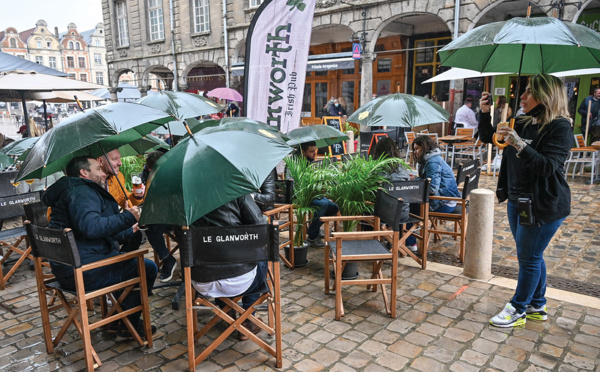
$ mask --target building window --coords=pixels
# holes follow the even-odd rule
[[[43,65],[43,57],[41,56],[36,56],[35,58],[35,62],[38,64]]]
[[[210,29],[209,4],[208,0],[194,0],[194,29],[196,33],[204,32],[208,32]]]
[[[81,43],[77,42],[75,44],[76,49],[75,47],[76,50],[80,50],[81,48],[80,49],[80,44]]]
[[[75,66],[74,61],[74,57],[70,56],[68,56],[67,59],[67,67],[72,68],[76,67]]]
[[[41,49],[42,47],[42,42],[39,38],[37,41],[36,39],[36,45],[38,49]]]
[[[101,41],[98,39],[96,39],[94,43],[96,47],[97,46],[102,46]]]
[[[82,73],[81,75],[80,73],[80,81],[87,82],[87,74]]]
[[[85,57],[78,57],[78,67],[81,68],[86,68],[86,66]]]
[[[47,48],[49,49],[53,46],[52,45],[51,41],[46,41]]]
[[[126,8],[126,4],[124,1],[116,2],[117,26],[118,31],[117,36],[117,42],[118,46],[126,46],[129,44],[128,35],[127,13]]]
[[[74,49],[74,46],[73,42],[70,41],[68,44],[68,49],[72,49],[70,50]]]
[[[251,8],[254,7],[258,7],[263,1],[264,0],[249,0],[249,5]]]
[[[103,72],[96,72],[96,84],[103,85],[104,85],[104,81]]]
[[[12,48],[16,48],[17,46],[17,44],[16,39],[12,38],[10,38],[10,47]]]
[[[102,65],[102,55],[99,53],[94,53],[94,63],[97,65]]]
[[[160,0],[148,0],[149,19],[150,23],[150,41],[160,40],[164,39],[164,30],[163,17],[162,4]]]
[[[49,67],[51,68],[55,68],[55,69],[57,68],[56,61],[56,57],[49,57]]]
[[[449,90],[449,82],[444,82],[425,84],[421,84],[426,80],[431,78],[442,72],[438,56],[437,51],[450,42],[452,38],[445,37],[441,38],[429,39],[415,41],[415,46],[413,76],[413,94],[421,96],[435,97],[440,101],[445,101],[449,100],[448,94]]]
[[[68,76],[69,79],[71,79],[75,80],[76,78],[76,74],[72,73],[69,73]]]

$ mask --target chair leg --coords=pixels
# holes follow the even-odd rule
[[[89,371],[93,371],[95,367],[94,364],[94,358],[92,354],[93,349],[91,344],[91,340],[89,322],[85,297],[85,292],[82,272],[76,269],[75,278],[79,308],[79,313],[81,324],[81,335],[84,348],[84,352],[87,369]],[[101,366],[99,359],[97,365]]]
[[[195,340],[194,336],[195,332],[195,325],[196,321],[195,316],[196,315],[194,309],[192,308],[193,304],[193,295],[191,285],[191,270],[188,266],[184,268],[185,287],[186,315],[187,331],[188,353],[189,372],[195,371]]]
[[[324,248],[324,286],[325,294],[329,294],[330,292],[330,277],[329,270],[331,270],[330,265],[331,265],[330,254],[329,244],[327,243]]]
[[[342,266],[341,261],[338,257],[335,261],[335,294],[336,298],[335,315],[335,319],[339,321],[344,314],[343,308],[342,293],[341,274],[342,276]],[[339,245],[336,249],[340,249]]]

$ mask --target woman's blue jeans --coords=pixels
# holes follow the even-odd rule
[[[527,305],[539,308],[546,304],[545,294],[546,290],[546,268],[543,255],[545,249],[565,218],[562,218],[551,223],[540,226],[524,226],[519,224],[518,219],[518,203],[513,201],[509,201],[507,207],[507,212],[511,231],[516,243],[519,271],[516,291],[511,303],[518,313],[524,313]]]

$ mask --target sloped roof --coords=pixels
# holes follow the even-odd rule
[[[91,38],[92,34],[97,30],[95,29],[91,29],[93,30],[84,31],[80,33],[80,35],[88,45],[91,45]]]
[[[36,29],[35,27],[21,32],[19,34],[20,37],[23,42],[27,43],[27,42],[31,35],[35,30]]]

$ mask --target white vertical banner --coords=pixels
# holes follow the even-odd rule
[[[316,0],[265,0],[255,13],[249,28],[246,44],[244,111],[248,117],[276,127],[285,134],[300,125],[302,104],[311,32]]]

